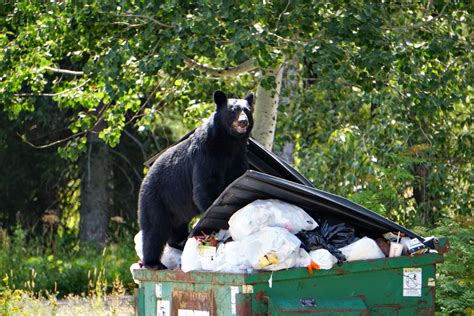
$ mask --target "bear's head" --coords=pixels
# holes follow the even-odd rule
[[[216,105],[216,118],[221,126],[223,126],[228,133],[233,136],[239,138],[249,136],[253,125],[252,109],[254,97],[253,93],[251,93],[243,99],[239,99],[227,98],[225,94],[221,91],[216,91],[214,94],[214,101]]]

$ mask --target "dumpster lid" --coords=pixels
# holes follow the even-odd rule
[[[319,222],[326,220],[334,224],[344,222],[352,226],[361,232],[378,235],[391,231],[395,232],[399,231],[412,238],[417,238],[423,241],[422,237],[399,225],[359,205],[344,198],[315,188],[313,184],[283,160],[265,148],[251,137],[248,146],[248,154],[250,170],[230,184],[206,211],[191,233],[192,236],[204,230],[228,229],[228,221],[235,212],[249,203],[257,199],[280,199],[302,207],[311,216]],[[144,165],[149,166],[161,155],[162,151],[146,161]],[[190,137],[194,133],[193,129],[176,142],[178,143]]]
[[[228,229],[228,221],[235,212],[244,206],[258,199],[279,199],[299,206],[305,210],[308,214],[319,222],[326,220],[332,223],[339,223],[343,222],[354,227],[358,231],[370,235],[379,235],[391,231],[399,231],[412,238],[424,239],[420,236],[386,218],[342,197],[314,188],[253,170],[250,170],[229,185],[207,210],[191,232],[191,236],[197,235],[203,231]]]
[[[271,175],[308,186],[314,188],[314,185],[297,171],[282,159],[270,151],[267,150],[255,140],[251,138],[248,145],[248,155],[250,167],[255,170]]]

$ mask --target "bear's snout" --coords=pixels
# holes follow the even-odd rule
[[[249,121],[247,116],[245,112],[243,111],[242,111],[239,116],[238,119],[238,125],[243,128],[248,126],[249,125]]]

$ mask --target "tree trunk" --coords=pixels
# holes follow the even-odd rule
[[[425,226],[433,226],[434,220],[432,210],[430,206],[428,193],[427,188],[427,180],[429,171],[426,165],[420,164],[414,164],[414,174],[416,177],[416,181],[413,190],[413,194],[418,207],[418,212],[421,213],[421,223]]]
[[[268,90],[259,83],[256,94],[256,100],[254,112],[254,126],[252,132],[252,136],[268,150],[272,149],[276,125],[277,111],[279,101],[282,77],[282,67],[281,65],[270,72],[270,76],[275,76],[276,84],[275,90]]]
[[[281,99],[280,106],[286,107],[287,109],[291,109],[291,101],[295,99],[295,96],[299,87],[299,83],[298,72],[299,62],[296,58],[292,58],[288,63],[283,72],[282,82],[281,87],[281,91],[283,96]],[[294,164],[294,149],[295,147],[294,140],[289,137],[284,141],[281,153],[279,155],[281,158],[290,164]],[[285,136],[289,135],[288,130],[288,126],[283,127],[283,133]]]
[[[108,200],[108,180],[109,176],[108,155],[108,147],[106,143],[94,136],[89,139],[89,148],[87,156],[83,161],[82,166],[81,197],[79,235],[81,241],[92,242],[101,247],[105,245],[108,225],[109,221]]]

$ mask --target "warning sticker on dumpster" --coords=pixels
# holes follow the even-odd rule
[[[420,297],[422,294],[422,268],[403,268],[403,296],[412,297]]]

